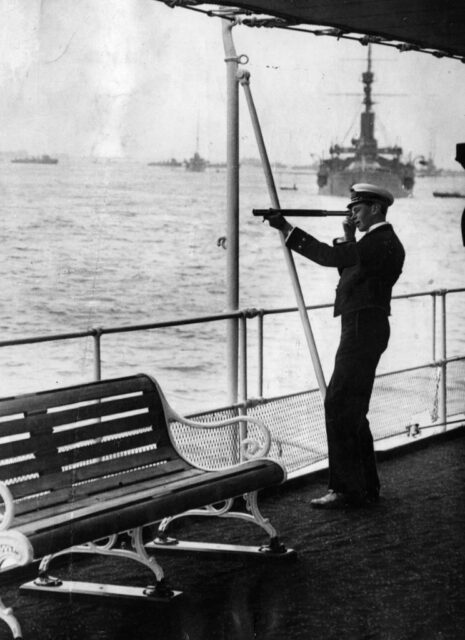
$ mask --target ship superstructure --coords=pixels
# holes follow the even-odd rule
[[[201,157],[197,150],[193,156],[193,157],[185,161],[185,166],[188,171],[197,172],[204,172],[207,166],[207,161]]]
[[[403,163],[401,159],[403,151],[400,146],[384,147],[379,147],[375,135],[375,114],[373,110],[372,87],[374,76],[372,69],[371,47],[369,44],[367,69],[362,75],[363,88],[364,94],[363,101],[364,109],[361,114],[360,121],[360,137],[352,139],[352,146],[346,147],[335,144],[330,147],[330,157],[321,161],[318,171],[317,178],[320,194],[340,196],[346,196],[351,186],[356,183],[363,182],[374,183],[391,191],[396,198],[411,195],[414,187],[415,168],[412,162]]]

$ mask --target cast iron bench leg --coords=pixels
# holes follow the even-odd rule
[[[67,591],[71,589],[73,593],[84,592],[93,587],[95,583],[75,583],[74,589],[73,582],[66,582],[49,575],[49,565],[54,558],[71,553],[80,553],[132,559],[146,566],[154,575],[154,585],[148,585],[142,592],[143,596],[164,599],[171,599],[181,592],[172,590],[166,585],[163,570],[154,557],[148,554],[144,546],[142,536],[142,527],[127,531],[131,548],[114,548],[120,536],[114,535],[105,540],[92,542],[82,545],[78,545],[45,557],[41,560],[36,580],[22,585],[21,589],[31,590],[36,592],[47,589],[48,592],[55,591]],[[125,588],[120,588],[122,595]],[[102,596],[106,593],[102,588]],[[134,589],[127,589],[128,593]]]
[[[146,545],[149,549],[171,548],[175,550],[221,551],[252,554],[263,553],[279,555],[292,553],[294,550],[288,550],[279,540],[277,532],[268,519],[263,517],[258,506],[258,492],[254,491],[243,495],[246,505],[246,512],[240,511],[232,511],[234,499],[225,500],[221,507],[216,505],[209,505],[201,509],[193,509],[177,515],[165,518],[161,522],[158,528],[157,535],[154,540]],[[167,536],[167,529],[174,520],[189,516],[214,516],[218,517],[244,520],[260,527],[269,535],[269,543],[260,547],[240,545],[227,545],[215,543],[192,543]]]
[[[18,640],[22,638],[22,632],[18,621],[14,615],[12,608],[5,606],[1,598],[0,599],[0,618],[7,624],[11,631],[14,639]]]
[[[4,484],[0,482],[0,494],[4,502],[5,508],[3,515],[0,519],[0,568],[6,568],[10,565],[15,566],[23,566],[32,562],[33,556],[33,551],[29,541],[23,534],[15,530],[4,530],[10,523],[13,517],[13,501],[8,489]],[[5,606],[0,597],[0,619],[4,621],[10,629],[15,639],[22,639],[22,632],[19,623],[14,614],[12,608]]]

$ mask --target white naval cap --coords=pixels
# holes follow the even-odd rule
[[[350,192],[350,202],[347,206],[349,209],[357,203],[366,202],[380,202],[388,207],[392,205],[394,201],[394,197],[388,190],[369,183],[360,183],[352,185]]]

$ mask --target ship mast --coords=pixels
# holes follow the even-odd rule
[[[363,92],[364,96],[362,102],[364,109],[361,113],[360,118],[360,137],[351,139],[352,147],[343,147],[337,144],[330,147],[330,154],[337,157],[341,154],[354,153],[354,159],[363,163],[372,163],[377,161],[379,154],[389,154],[398,160],[403,150],[398,146],[379,148],[377,141],[374,135],[375,127],[375,114],[372,109],[374,104],[372,97],[372,85],[374,81],[374,74],[372,70],[372,48],[370,43],[368,47],[367,66],[367,70],[362,73]]]
[[[357,156],[372,160],[376,160],[377,150],[377,142],[374,136],[374,127],[375,115],[372,109],[373,104],[372,95],[372,84],[374,80],[374,74],[372,71],[372,53],[371,46],[369,43],[368,48],[368,59],[367,70],[362,74],[362,78],[364,95],[363,103],[366,109],[361,113],[360,128],[360,138],[358,141],[354,140],[353,142],[357,150]]]

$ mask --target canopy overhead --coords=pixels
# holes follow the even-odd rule
[[[371,41],[397,45],[400,50],[417,50],[426,51],[435,55],[459,58],[465,61],[465,0],[250,0],[208,0],[200,2],[196,0],[164,0],[169,5],[197,6],[203,4],[237,8],[257,14],[272,16],[287,21],[289,27],[308,25],[316,25],[333,28],[334,32],[328,31],[327,35],[346,37],[357,34],[371,37]],[[283,24],[269,23],[269,26],[287,26]]]

